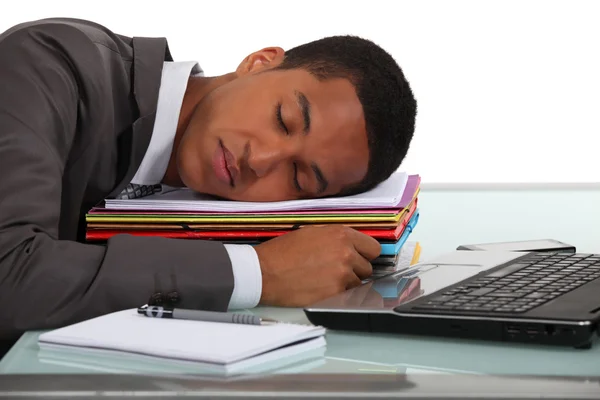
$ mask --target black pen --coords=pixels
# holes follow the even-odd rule
[[[167,308],[160,306],[146,306],[138,308],[138,313],[147,317],[158,318],[180,319],[210,322],[256,325],[272,325],[279,322],[272,319],[259,317],[252,315],[220,312],[174,308]]]

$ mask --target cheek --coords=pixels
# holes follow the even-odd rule
[[[265,90],[258,90],[251,85],[245,84],[235,86],[233,82],[225,87],[219,88],[212,94],[211,103],[211,112],[209,118],[221,129],[246,129],[260,126],[264,121],[270,111],[269,105],[269,93]]]

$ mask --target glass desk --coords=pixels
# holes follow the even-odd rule
[[[443,376],[509,376],[600,377],[600,343],[596,342],[591,350],[583,350],[461,340],[333,331],[328,331],[326,350],[310,359],[284,365],[264,366],[256,374],[354,374],[395,377],[418,376],[422,379],[428,375]],[[423,247],[421,259],[451,251],[461,244],[552,238],[577,246],[577,252],[600,252],[600,189],[575,190],[431,190],[423,189],[419,197],[420,220],[409,240],[418,240]],[[143,364],[126,359],[107,359],[73,354],[51,357],[40,351],[36,342],[39,332],[27,332],[0,362],[0,374],[146,374],[163,376],[173,374],[211,374],[193,365],[172,364],[161,362]],[[258,307],[249,312],[290,322],[308,323],[301,309],[265,308]],[[596,381],[596,386],[600,395],[600,387]]]

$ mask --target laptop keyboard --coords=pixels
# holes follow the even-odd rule
[[[477,312],[522,313],[540,306],[593,280],[600,278],[600,255],[564,253],[536,253],[515,263],[476,279],[461,286],[455,287],[420,305],[413,307],[420,310],[467,311]]]

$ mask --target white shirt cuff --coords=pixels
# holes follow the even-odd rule
[[[225,248],[229,255],[231,261],[234,279],[234,289],[229,304],[229,309],[239,309],[256,307],[259,303],[262,292],[262,274],[258,257],[253,247],[249,245],[244,245],[224,244]]]

